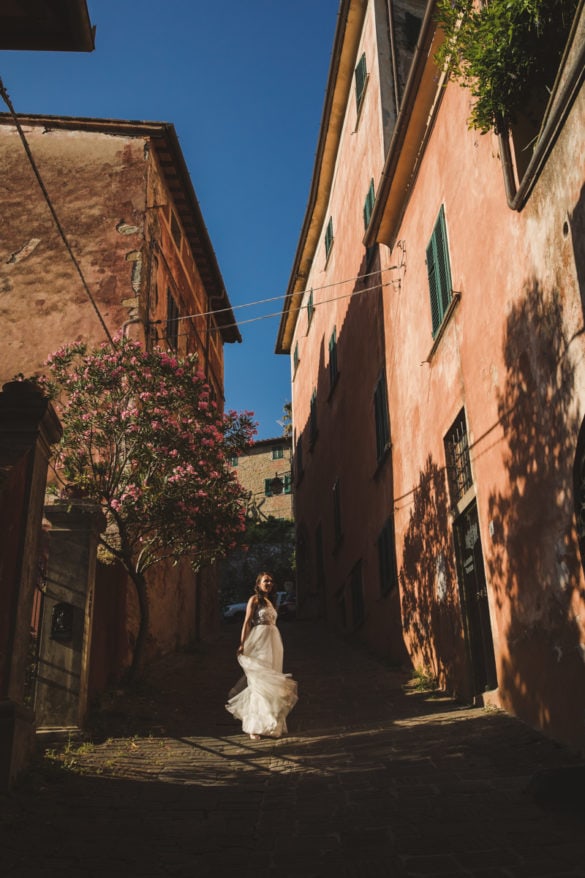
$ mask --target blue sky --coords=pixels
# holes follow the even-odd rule
[[[87,0],[91,19],[97,29],[95,53],[50,53],[0,52],[0,74],[17,112],[162,121],[174,123],[243,338],[242,345],[226,345],[226,403],[229,408],[253,410],[259,423],[258,439],[279,436],[283,404],[290,399],[290,370],[288,357],[273,354],[279,317],[243,322],[281,310],[281,302],[240,309],[241,304],[285,294],[307,202],[338,9],[339,0],[228,0],[214,4],[200,0],[170,0],[165,4],[127,0]]]

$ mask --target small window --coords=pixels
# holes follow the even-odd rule
[[[338,478],[334,484],[332,489],[333,507],[333,519],[334,541],[335,545],[341,542],[342,536],[341,496],[340,482]]]
[[[362,563],[360,559],[351,572],[350,583],[353,623],[354,629],[358,627],[363,623],[365,616],[365,611],[362,572]]]
[[[177,350],[178,344],[178,329],[179,309],[169,289],[167,289],[167,309],[166,332],[166,340],[169,346],[175,350]]]
[[[291,475],[292,474],[288,473],[284,475],[284,494],[291,494],[292,490],[292,480]]]
[[[298,483],[302,477],[304,469],[303,468],[303,454],[302,433],[298,438],[295,446],[294,465],[295,478]]]
[[[396,559],[394,516],[392,515],[387,520],[382,530],[379,535],[377,542],[379,563],[380,591],[381,595],[383,596],[391,592],[398,584],[397,564]]]
[[[452,298],[452,286],[444,208],[442,204],[426,253],[427,268],[430,293],[433,338],[435,337],[447,311]]]
[[[309,330],[313,317],[315,309],[313,295],[313,291],[311,288],[307,303],[307,316],[308,322],[307,331]]]
[[[329,369],[330,389],[334,387],[338,377],[337,346],[336,329],[335,327],[329,340]]]
[[[273,497],[273,478],[265,478],[264,483],[264,493],[266,497]]]
[[[374,407],[376,438],[376,446],[377,460],[381,461],[389,447],[390,441],[390,428],[386,377],[384,371],[377,382],[374,394]]]
[[[295,374],[299,364],[299,356],[298,341],[295,345],[293,353],[293,375]]]
[[[357,66],[355,69],[355,82],[356,104],[357,113],[359,114],[367,82],[367,70],[365,53],[363,53]]]
[[[473,486],[465,411],[462,409],[444,441],[449,485],[452,505],[456,506],[466,493]]]
[[[229,458],[229,464],[233,467],[237,467],[239,462],[239,458],[237,456]]]
[[[310,420],[309,427],[310,445],[312,446],[315,442],[317,438],[318,432],[317,407],[317,391],[314,390],[311,398],[310,407]]]
[[[325,587],[325,567],[324,558],[323,535],[323,531],[321,521],[317,527],[315,534],[315,550],[316,572],[316,582],[318,590],[323,591]]]
[[[364,226],[367,231],[373,211],[375,200],[375,196],[374,181],[372,177],[363,208],[363,212]]]
[[[272,459],[274,460],[278,460],[283,459],[284,455],[284,450],[281,446],[277,446],[272,448]]]
[[[171,234],[175,243],[176,247],[180,250],[181,246],[182,236],[181,229],[175,213],[171,210]]]
[[[326,260],[328,259],[330,254],[334,239],[333,234],[333,224],[332,217],[330,217],[327,226],[325,236],[325,246]]]

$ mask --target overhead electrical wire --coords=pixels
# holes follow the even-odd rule
[[[285,300],[289,294],[280,295],[217,309],[185,315],[180,315],[174,318],[174,322],[196,318],[211,316],[223,313],[270,303]],[[370,277],[401,268],[401,265],[393,265],[376,271],[336,281],[319,286],[309,287],[296,293],[304,297],[306,293],[316,292],[321,290],[344,285],[351,282],[362,281]],[[315,304],[315,306],[340,299],[358,295],[360,293],[379,288],[380,284],[365,290],[353,291],[345,296],[338,296]],[[281,311],[237,323],[229,324],[221,328],[226,328],[280,315]],[[151,321],[151,325],[163,324],[167,322],[164,318],[156,321]],[[308,306],[301,305],[291,309],[293,311],[299,311]]]
[[[30,164],[62,240],[80,279],[84,290],[95,312],[109,342],[114,346],[114,342],[82,271],[57,214],[36,163],[14,107],[3,82],[0,77],[0,95],[10,112]]]
[[[313,304],[313,307],[316,309],[323,305],[349,298],[354,298],[364,293],[382,289],[389,286],[400,286],[400,279],[396,279],[372,286],[346,294],[332,297]],[[229,328],[244,325],[263,320],[280,317],[282,312],[279,311],[257,316],[249,319],[219,326],[211,330],[219,331]],[[212,315],[218,312],[213,311],[200,314],[189,315],[173,319],[172,323],[177,323],[182,319],[190,319]],[[169,321],[162,320],[150,322],[150,326],[167,325]],[[186,337],[192,333],[186,332],[179,332],[176,337]],[[303,305],[293,310],[300,311],[308,308],[308,305]],[[275,298],[263,300],[263,302],[271,302],[283,297],[273,297]],[[252,304],[262,304],[261,301],[256,303],[249,303],[237,307],[247,307]],[[326,285],[327,287],[336,286],[336,283]],[[340,281],[339,285],[348,281]],[[321,289],[326,287],[312,289]]]

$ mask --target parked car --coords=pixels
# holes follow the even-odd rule
[[[280,618],[290,618],[294,616],[296,612],[296,597],[292,594],[285,591],[278,591],[274,596],[274,603]],[[245,616],[247,602],[235,602],[224,607],[222,611],[222,616],[225,621],[242,622]]]

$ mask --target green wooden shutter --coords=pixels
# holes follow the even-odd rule
[[[363,53],[357,66],[355,69],[355,81],[356,101],[357,111],[359,112],[362,99],[364,94],[367,76],[366,58],[365,53]]]
[[[330,253],[332,247],[333,241],[333,228],[332,217],[330,217],[326,230],[325,238],[325,242],[326,260]]]
[[[270,497],[272,496],[272,484],[271,486],[272,479],[270,478],[265,478],[265,496]]]
[[[435,335],[449,306],[452,296],[452,286],[444,210],[442,205],[426,252],[427,266],[430,294],[433,336]]]

